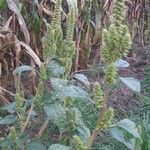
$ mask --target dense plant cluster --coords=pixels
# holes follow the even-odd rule
[[[70,6],[70,1],[59,0],[47,2],[48,1],[36,1],[32,2],[34,11],[38,9],[40,14],[35,13],[33,18],[35,24],[42,28],[42,25],[46,27],[47,31],[44,35],[40,32],[41,51],[34,51],[31,49],[37,49],[37,39],[33,33],[31,48],[29,45],[31,39],[25,23],[21,13],[27,13],[28,8],[18,5],[16,1],[8,0],[4,0],[0,2],[0,8],[4,9],[8,4],[9,9],[13,11],[15,20],[15,16],[19,17],[18,22],[20,24],[26,43],[20,41],[21,35],[17,36],[12,32],[7,32],[13,35],[13,39],[7,39],[7,36],[2,34],[0,38],[3,38],[2,42],[9,45],[8,42],[13,42],[15,47],[16,66],[13,72],[13,76],[15,88],[15,93],[10,92],[0,85],[0,95],[5,92],[13,97],[13,101],[9,102],[3,95],[2,97],[6,103],[2,108],[0,120],[0,125],[8,128],[8,132],[0,140],[0,149],[5,150],[18,150],[22,149],[27,150],[33,149],[46,150],[68,150],[72,149],[79,150],[91,150],[96,140],[102,133],[109,132],[114,139],[123,144],[129,149],[134,150],[141,150],[145,145],[149,148],[149,144],[143,145],[148,142],[143,135],[149,136],[149,134],[144,130],[149,123],[148,120],[138,126],[132,121],[128,119],[123,119],[119,121],[114,119],[115,115],[115,110],[110,106],[108,106],[110,88],[117,80],[121,80],[127,87],[135,92],[140,92],[140,84],[136,79],[127,77],[117,77],[117,67],[116,62],[126,55],[131,45],[131,38],[128,30],[128,26],[125,23],[125,16],[122,14],[125,8],[124,0],[118,0],[114,3],[111,16],[112,18],[105,27],[101,24],[101,30],[99,27],[94,31],[91,27],[91,23],[94,27],[94,19],[90,20],[93,14],[98,15],[95,11],[95,5],[91,0],[84,3],[81,1]],[[90,83],[87,77],[77,71],[80,65],[79,58],[84,55],[83,59],[87,64],[88,53],[86,50],[90,49],[90,45],[92,40],[101,44],[102,63],[105,71],[105,78],[101,84],[98,82]],[[32,58],[31,65],[20,65],[20,53],[22,48]],[[32,92],[27,94],[22,82],[25,75],[32,80]],[[44,20],[40,20],[43,16],[43,11],[51,16]],[[4,29],[8,30],[12,17],[6,23],[6,28],[2,27],[4,34]],[[106,2],[104,5],[104,18],[106,18]],[[34,33],[38,28],[31,29]],[[25,1],[20,4],[28,5]],[[87,33],[83,32],[84,27]],[[100,56],[100,48],[98,45],[99,53]],[[26,58],[28,62],[31,59]],[[5,49],[5,45],[1,49]],[[79,48],[83,47],[83,51]],[[99,6],[102,10],[102,5]],[[23,26],[20,21],[24,24]]]

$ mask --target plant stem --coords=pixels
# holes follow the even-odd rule
[[[104,102],[103,106],[100,110],[98,119],[97,120],[96,126],[92,133],[92,135],[90,137],[89,141],[87,145],[87,150],[91,150],[92,145],[97,136],[99,132],[99,129],[97,128],[100,122],[103,118],[105,114],[105,113],[107,110],[107,108],[106,101],[109,94],[108,90],[106,89],[108,88],[106,88],[104,96]]]
[[[87,150],[91,150],[91,147],[98,134],[99,130],[97,128],[98,125],[101,120],[102,120],[107,109],[106,105],[104,104],[103,108],[102,109],[99,114],[99,117],[98,117],[96,126],[92,133],[91,137],[90,138],[87,146]]]
[[[48,117],[46,121],[45,121],[40,129],[40,130],[38,134],[38,137],[39,139],[42,135],[48,124],[50,119]]]
[[[32,103],[31,107],[28,113],[28,115],[23,127],[22,126],[21,133],[23,133],[24,132],[26,128],[32,114],[33,108],[34,108],[34,104]]]

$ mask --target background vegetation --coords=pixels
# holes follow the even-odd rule
[[[0,67],[0,137],[0,148],[14,150],[27,149],[33,149],[66,150],[70,149],[81,150],[88,150],[93,149],[98,150],[117,149],[150,150],[150,117],[149,113],[150,105],[149,91],[150,83],[150,71],[148,66],[150,59],[150,49],[149,45],[150,39],[150,6],[148,0],[134,0],[130,1],[118,0],[77,0],[58,0],[54,1],[50,0],[0,0]],[[124,97],[119,95],[121,90],[128,96]],[[141,72],[137,68],[143,69],[141,78],[137,72]],[[121,101],[116,102],[120,96]],[[132,74],[128,73],[130,70]]]

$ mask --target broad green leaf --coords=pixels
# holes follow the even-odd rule
[[[135,140],[136,142],[135,138],[128,138],[126,137],[121,129],[114,127],[116,128],[112,128],[111,130],[111,134],[113,138],[122,143],[129,149],[132,150],[136,150],[134,149],[135,147]]]
[[[16,122],[17,118],[15,115],[8,115],[5,117],[0,119],[0,125],[10,125]]]
[[[59,127],[59,129],[63,129],[64,125],[64,121],[66,116],[65,115],[65,111],[64,107],[59,104],[60,103],[56,103],[54,104],[48,104],[44,106],[44,110],[47,115],[53,123]]]
[[[140,92],[141,91],[141,87],[140,82],[136,79],[132,77],[119,77],[122,82],[127,85],[127,87],[136,92]]]
[[[81,88],[80,87],[71,85],[72,86],[67,86],[60,90],[58,90],[55,96],[57,97],[55,98],[58,98],[62,100],[64,100],[64,98],[69,97],[75,98],[79,98],[85,100],[89,100],[90,98],[89,99],[89,94],[84,90]]]
[[[54,144],[50,146],[48,150],[71,150],[71,148],[67,146],[59,144]]]
[[[31,71],[34,70],[31,66],[23,65],[18,67],[13,71],[13,75],[20,74],[23,72],[27,71]]]
[[[140,135],[138,131],[138,128],[137,128],[135,123],[128,119],[124,119],[122,120],[116,123],[118,124],[116,124],[118,128],[119,127],[122,128],[128,132],[134,136],[132,137],[139,138],[140,138]]]
[[[27,150],[46,150],[45,146],[40,142],[36,141],[34,141],[30,143],[27,143]]]
[[[54,90],[56,90],[64,88],[66,86],[67,86],[68,81],[67,80],[63,80],[59,78],[50,78],[51,83]]]
[[[85,75],[81,74],[75,74],[71,77],[74,77],[72,78],[82,83],[89,89],[90,87],[90,83]]]
[[[122,59],[118,59],[120,60],[116,61],[116,66],[119,68],[124,68],[129,67],[129,63],[126,61]]]
[[[120,121],[119,121],[114,128],[111,129],[111,134],[117,141],[121,142],[127,147],[132,150],[135,150],[137,140],[140,145],[142,142],[140,134],[135,124],[135,123],[128,119],[124,119]]]
[[[47,68],[48,77],[60,77],[60,75],[62,75],[65,71],[64,67],[61,65],[57,59],[52,59],[54,60],[50,60],[48,63]]]

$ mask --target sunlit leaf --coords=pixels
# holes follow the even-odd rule
[[[116,62],[116,66],[119,68],[124,68],[129,67],[129,63],[126,61],[122,59],[120,59]]]
[[[71,148],[67,146],[59,144],[54,144],[50,146],[48,150],[71,150]]]
[[[119,77],[119,78],[123,83],[127,85],[127,87],[136,92],[140,92],[141,91],[141,87],[140,82],[136,79],[132,77]]]

